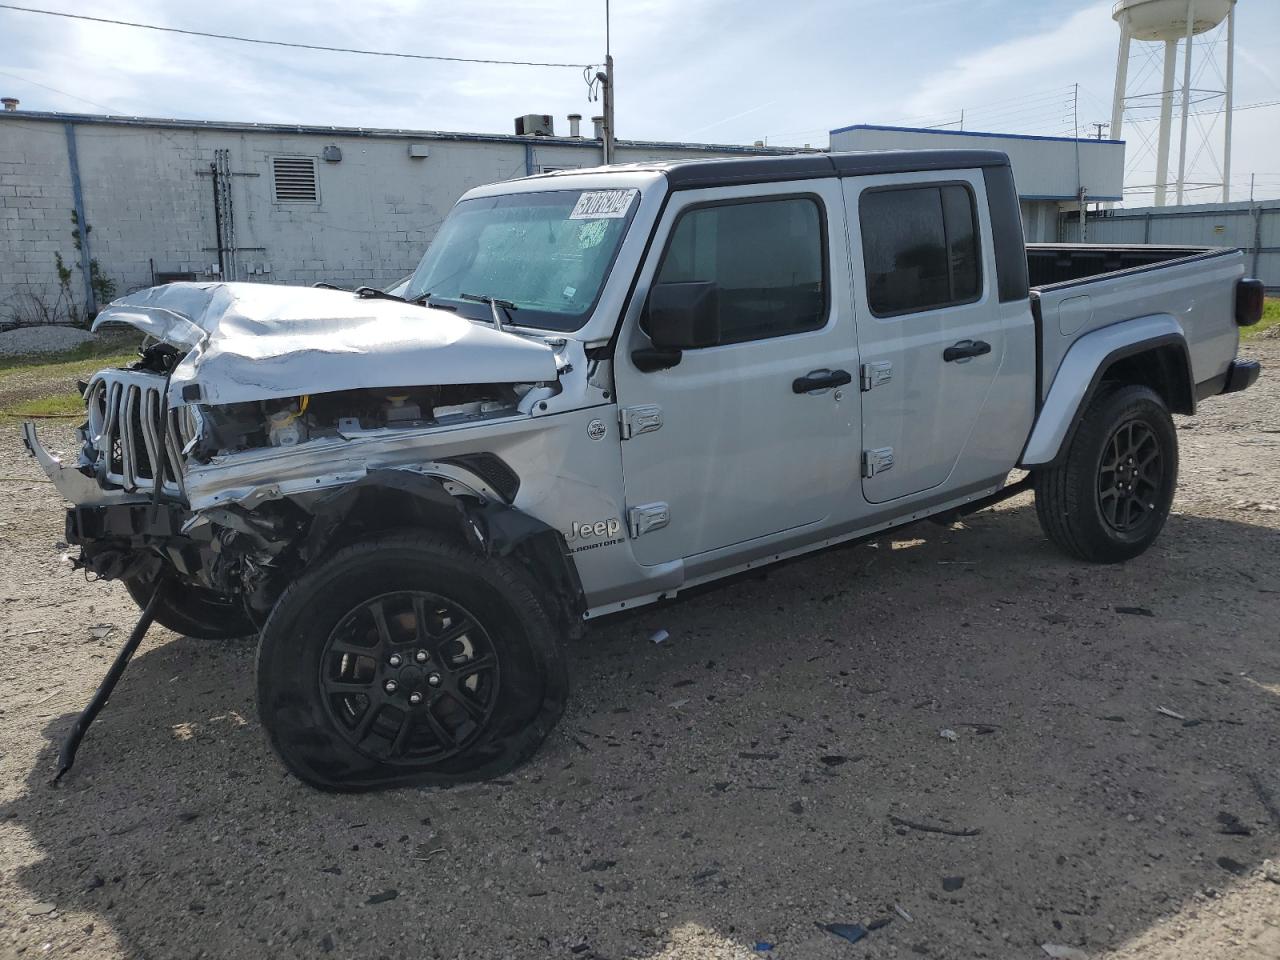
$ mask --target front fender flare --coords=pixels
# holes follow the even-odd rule
[[[586,602],[578,572],[561,532],[515,507],[492,498],[479,499],[452,495],[440,479],[408,470],[389,468],[370,471],[366,476],[321,498],[310,506],[312,521],[301,551],[304,563],[315,563],[335,543],[357,528],[389,528],[415,524],[437,529],[448,535],[458,536],[480,555],[507,558],[518,564],[540,589],[540,598],[550,616],[571,636],[581,632]],[[379,523],[371,511],[393,513],[386,524]]]
[[[1070,347],[1058,368],[1019,462],[1019,466],[1027,468],[1049,465],[1056,461],[1064,449],[1082,413],[1094,395],[1107,369],[1118,360],[1159,347],[1176,346],[1186,354],[1188,373],[1191,369],[1185,332],[1176,319],[1168,314],[1155,314],[1129,320],[1093,331],[1083,336]]]

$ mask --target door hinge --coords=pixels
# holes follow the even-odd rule
[[[666,527],[669,523],[670,515],[668,504],[664,502],[656,502],[630,508],[627,513],[629,533],[634,540],[648,532]]]
[[[889,382],[892,378],[892,361],[877,361],[862,364],[860,368],[860,379],[861,391],[866,392],[882,384]]]
[[[862,456],[862,478],[869,478],[892,469],[894,462],[894,452],[892,447],[864,450]]]
[[[624,441],[638,435],[659,430],[663,424],[663,415],[661,407],[655,404],[647,404],[620,408],[619,413],[620,436]]]

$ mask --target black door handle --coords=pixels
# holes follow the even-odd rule
[[[793,393],[802,394],[822,389],[843,386],[852,382],[852,375],[846,370],[817,370],[795,379],[792,385]]]
[[[971,358],[991,353],[991,345],[984,341],[963,340],[946,348],[943,353],[944,362],[949,362]]]

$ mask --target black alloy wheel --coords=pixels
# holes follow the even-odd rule
[[[1133,533],[1153,520],[1163,481],[1162,451],[1158,437],[1148,424],[1135,420],[1123,424],[1116,429],[1107,443],[1098,476],[1098,499],[1103,518],[1115,530],[1122,533]]]
[[[372,759],[389,764],[439,762],[463,751],[480,737],[492,715],[500,683],[499,657],[492,641],[477,619],[459,604],[424,590],[403,590],[374,597],[357,605],[338,623],[326,641],[321,661],[320,683],[334,724],[351,746]]]

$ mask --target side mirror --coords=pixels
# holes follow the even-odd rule
[[[644,327],[655,347],[666,350],[679,350],[711,346],[720,342],[720,315],[717,284],[710,281],[691,281],[656,284],[650,291]]]

